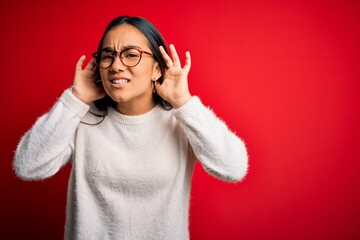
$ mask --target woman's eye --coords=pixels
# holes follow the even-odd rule
[[[113,59],[113,56],[111,55],[104,55],[100,58],[103,60],[109,60]]]
[[[125,56],[127,58],[135,58],[139,57],[139,55],[135,53],[126,53]]]
[[[124,51],[122,55],[126,58],[138,58],[140,56],[139,52],[133,49],[128,50]]]

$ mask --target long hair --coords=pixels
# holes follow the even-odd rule
[[[159,49],[160,46],[163,46],[166,52],[168,52],[165,42],[162,36],[156,27],[146,19],[139,17],[120,16],[112,20],[109,24],[105,30],[99,43],[97,51],[98,51],[96,62],[100,62],[101,52],[102,48],[104,39],[107,33],[114,28],[123,24],[128,24],[133,26],[139,30],[147,39],[154,59],[158,62],[160,70],[162,75],[157,81],[161,84],[163,81],[163,77],[165,73],[166,68],[166,64],[163,58]],[[97,107],[101,110],[105,110],[109,106],[115,106],[116,102],[111,99],[107,94],[105,97],[94,102]],[[155,102],[160,104],[163,109],[168,110],[172,109],[173,107],[170,103],[161,98],[155,91],[153,95]],[[101,79],[99,68],[97,71],[97,79]]]

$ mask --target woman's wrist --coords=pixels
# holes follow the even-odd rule
[[[70,92],[80,100],[87,104],[91,103],[86,99],[86,94],[79,88],[74,85],[70,87]]]
[[[176,109],[180,108],[182,106],[188,102],[192,97],[190,94],[190,93],[185,96],[183,97],[180,97],[171,102],[172,106]]]

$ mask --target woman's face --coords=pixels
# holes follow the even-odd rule
[[[152,81],[156,81],[161,76],[161,72],[157,62],[156,62],[152,56],[143,53],[141,60],[135,67],[126,67],[121,61],[118,54],[116,57],[112,65],[106,69],[100,69],[100,73],[105,91],[117,104],[117,110],[125,114],[133,115],[145,113],[151,109],[155,103],[152,94],[153,85]],[[144,51],[151,53],[147,39],[138,29],[131,25],[127,24],[123,24],[109,31],[104,38],[102,49],[106,48],[115,51],[120,52],[126,48],[131,47],[135,47]]]

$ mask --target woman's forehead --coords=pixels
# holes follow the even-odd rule
[[[138,46],[142,48],[147,47],[149,46],[148,41],[144,34],[141,32],[135,27],[131,25],[127,24],[123,24],[110,30],[105,36],[103,43],[103,48],[106,47],[110,47],[121,48],[125,46]]]

